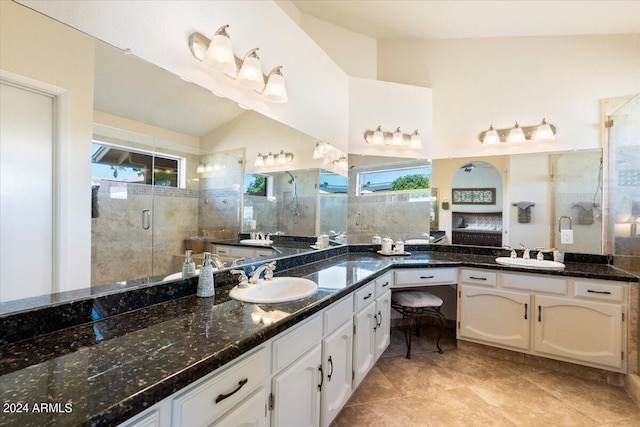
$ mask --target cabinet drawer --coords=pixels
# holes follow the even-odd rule
[[[322,340],[322,319],[320,315],[316,315],[301,325],[295,327],[294,330],[288,331],[281,337],[274,341],[272,347],[272,372],[277,373]]]
[[[375,300],[376,284],[375,282],[371,282],[357,290],[354,294],[354,312],[357,312]]]
[[[351,295],[350,295],[333,304],[323,312],[324,322],[324,327],[323,334],[326,335],[330,333],[344,323],[352,318],[354,303]]]
[[[431,269],[407,269],[395,271],[395,281],[394,286],[395,288],[402,287],[423,286],[446,284],[457,284],[457,269],[453,268],[433,268]]]
[[[589,299],[616,302],[623,302],[624,292],[624,285],[618,284],[601,282],[581,281],[575,280],[574,283],[574,296]]]
[[[227,256],[231,255],[231,248],[230,246],[226,246],[216,245],[215,248],[215,253],[219,255]]]
[[[568,291],[568,279],[554,278],[546,276],[502,273],[502,286],[505,288],[547,293],[561,295],[567,295]]]
[[[375,280],[376,288],[376,298],[382,295],[390,289],[393,285],[393,276],[392,272],[388,272],[383,275]]]
[[[460,282],[470,284],[495,287],[497,283],[497,273],[495,272],[483,270],[478,270],[462,269],[460,275]]]
[[[243,358],[231,366],[223,369],[211,378],[173,399],[173,420],[172,425],[185,427],[203,425],[211,422],[241,401],[258,387],[263,385],[266,374],[266,350],[263,348]]]

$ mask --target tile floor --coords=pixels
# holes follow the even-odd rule
[[[547,427],[564,426],[640,427],[640,408],[632,401],[623,388],[591,381],[521,364],[491,358],[480,354],[456,349],[455,341],[452,337],[443,338],[444,355],[435,351],[435,328],[426,327],[419,338],[414,337],[411,360],[405,359],[406,347],[401,330],[392,327],[392,340],[390,346],[359,387],[333,423],[331,427],[378,426],[543,426]]]

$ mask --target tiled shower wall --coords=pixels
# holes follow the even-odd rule
[[[108,181],[102,179],[98,193],[98,217],[92,219],[92,285],[96,285],[144,277],[151,275],[163,275],[171,273],[171,256],[182,251],[182,241],[186,236],[197,235],[197,219],[199,192],[192,190]],[[142,229],[142,212],[145,208],[153,212],[153,226],[146,230]],[[125,199],[111,197],[112,192],[121,196],[127,195]]]

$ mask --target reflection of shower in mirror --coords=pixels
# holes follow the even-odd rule
[[[293,189],[291,201],[291,213],[294,224],[298,224],[299,216],[298,206],[297,183],[297,178],[288,171],[285,172],[292,178],[287,182],[293,185]]]

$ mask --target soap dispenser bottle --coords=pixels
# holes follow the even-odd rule
[[[182,267],[182,278],[184,279],[189,277],[195,275],[196,271],[195,264],[192,257],[192,250],[186,250],[185,255],[185,260]]]
[[[209,297],[214,295],[215,293],[212,262],[211,259],[211,253],[205,251],[203,264],[200,271],[197,288],[197,297]]]

